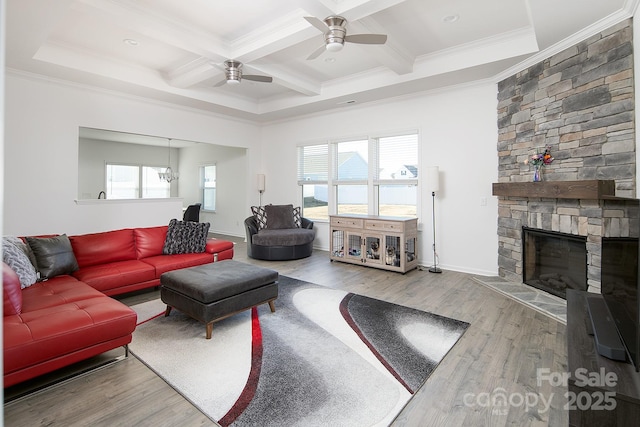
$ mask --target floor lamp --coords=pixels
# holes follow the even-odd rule
[[[262,195],[265,190],[265,175],[263,174],[258,174],[257,176],[258,180],[258,184],[257,185],[259,193],[259,206],[262,206]]]
[[[435,200],[436,192],[439,192],[439,168],[436,166],[432,166],[427,168],[428,187],[432,194],[432,204],[433,248],[433,266],[429,268],[428,272],[435,273],[442,273],[441,269],[437,267],[436,239],[435,205]]]

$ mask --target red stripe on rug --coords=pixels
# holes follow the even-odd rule
[[[151,317],[151,318],[145,320],[138,323],[137,323],[136,327],[148,322],[161,316],[165,315],[165,311],[164,311],[160,313]]]
[[[349,312],[348,307],[349,302],[355,294],[349,292],[343,299],[340,304],[340,312],[347,323],[354,331],[380,362],[397,380],[410,394],[414,394],[414,392],[408,384],[404,381],[400,375],[386,360],[376,349],[372,343],[365,337],[361,330],[357,325]]]
[[[261,370],[263,353],[262,334],[258,314],[257,307],[252,307],[252,351],[250,372],[245,386],[237,401],[229,411],[217,422],[223,427],[227,427],[237,419],[244,411],[254,398]]]

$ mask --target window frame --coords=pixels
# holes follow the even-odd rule
[[[363,137],[356,137],[328,140],[324,142],[311,142],[297,145],[298,176],[298,184],[300,188],[300,196],[301,206],[305,204],[304,184],[327,185],[328,211],[327,218],[313,220],[323,222],[329,220],[328,215],[337,214],[339,208],[338,194],[341,186],[358,185],[367,185],[367,215],[379,215],[380,209],[380,188],[386,186],[408,186],[415,187],[415,214],[407,217],[415,217],[419,219],[421,210],[421,202],[420,185],[421,153],[420,132],[415,129],[393,132]],[[380,177],[380,145],[386,138],[415,138],[416,160],[410,163],[405,163],[416,167],[416,176],[412,178],[393,179]],[[366,141],[367,141],[367,154],[368,174],[366,179],[339,179],[338,162],[339,144],[349,142]],[[304,148],[311,146],[327,146],[328,163],[327,180],[305,180],[303,166],[305,162],[304,153]]]
[[[217,206],[217,163],[208,163],[200,165],[199,170],[200,201],[202,205],[202,210],[209,212],[216,212]],[[206,176],[206,168],[214,167],[214,186],[207,189],[213,190],[213,208],[210,208],[205,202],[206,194],[207,190],[205,178]]]
[[[330,201],[333,196],[331,193],[329,170],[331,169],[331,159],[329,153],[329,144],[325,141],[321,142],[312,142],[305,144],[300,144],[296,147],[297,153],[297,181],[299,188],[299,199],[303,217],[319,222],[328,221],[328,217],[331,213],[329,209]],[[305,212],[306,202],[305,189],[305,185],[310,185],[315,186],[313,190],[315,195],[316,186],[326,186],[327,208],[327,217],[315,217]],[[309,157],[313,156],[318,157],[322,160],[316,164],[314,169],[319,171],[315,179],[310,178],[305,171],[305,169],[312,169],[312,165],[305,155],[306,148],[310,150]],[[322,159],[326,160],[326,169],[324,163]]]
[[[107,198],[114,200],[125,200],[148,199],[162,199],[171,198],[171,183],[166,183],[167,196],[162,197],[145,197],[145,193],[149,187],[144,185],[144,176],[145,168],[152,169],[161,169],[163,166],[133,163],[113,162],[105,162],[104,175]],[[128,167],[137,169],[136,196],[123,198],[124,197],[108,197],[108,195],[112,193],[109,190],[110,186],[109,177],[109,167]]]

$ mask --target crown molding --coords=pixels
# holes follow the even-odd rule
[[[523,61],[503,71],[495,76],[495,84],[520,72],[589,38],[625,20],[633,17],[640,1],[640,0],[627,0],[623,9],[604,18],[557,43],[529,57]]]

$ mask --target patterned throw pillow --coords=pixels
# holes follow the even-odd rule
[[[26,254],[29,260],[34,267],[35,268],[37,264],[35,256],[29,245],[25,241],[18,237],[14,236],[5,236],[4,238],[21,250]]]
[[[301,228],[302,227],[302,223],[301,208],[299,207],[295,207],[293,210],[293,216],[294,222],[297,228]]]
[[[3,238],[2,244],[3,260],[17,275],[20,281],[21,287],[23,289],[32,285],[37,281],[37,273],[35,268],[24,251],[14,244],[11,238]]]
[[[267,226],[267,216],[266,211],[264,206],[253,206],[252,205],[251,210],[256,220],[258,227],[258,231],[265,229]]]
[[[205,251],[210,223],[201,223],[189,221],[179,221],[176,219],[172,219],[169,224],[162,253],[167,255],[172,254],[201,253]]]

